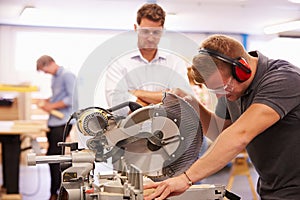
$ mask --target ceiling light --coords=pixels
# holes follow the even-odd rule
[[[28,13],[30,13],[34,12],[35,8],[36,7],[32,6],[26,5],[28,6],[24,6],[19,15],[21,17],[25,16],[23,15],[28,15]]]
[[[300,0],[287,0],[293,3],[300,3]]]
[[[300,29],[300,20],[296,20],[294,21],[288,22],[280,24],[274,25],[269,26],[264,28],[264,33],[267,34],[273,34],[283,32],[295,30]]]

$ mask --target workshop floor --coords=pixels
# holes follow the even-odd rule
[[[48,200],[50,195],[49,191],[50,183],[50,178],[48,164],[40,164],[36,166],[30,166],[21,165],[20,172],[20,193],[22,194],[23,200]],[[247,178],[244,176],[236,176],[231,191],[240,196],[244,200],[252,200],[253,198],[249,185]],[[227,185],[229,177],[230,167],[226,167],[216,174],[204,180],[202,183]],[[250,167],[250,171],[253,181],[256,187],[257,178],[257,174],[253,168],[254,167]],[[0,183],[2,186],[2,173],[0,173]],[[0,172],[2,172],[2,167],[0,164]]]

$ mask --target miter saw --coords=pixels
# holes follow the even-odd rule
[[[158,181],[181,174],[185,171],[198,159],[198,155],[201,147],[203,138],[202,129],[199,116],[192,106],[181,98],[171,93],[165,93],[162,103],[143,107],[134,102],[127,102],[111,108],[105,109],[98,107],[90,107],[77,111],[69,119],[76,119],[77,128],[84,136],[90,136],[86,143],[88,149],[80,150],[77,143],[69,143],[63,142],[58,144],[63,147],[63,155],[49,156],[42,156],[28,155],[28,165],[34,165],[37,163],[60,163],[63,169],[61,191],[59,196],[61,200],[99,200],[103,199],[112,200],[126,199],[135,200],[142,200],[144,195],[143,184],[146,181]],[[224,186],[218,185],[201,185],[191,188],[182,196],[169,198],[176,199],[223,199],[227,192]],[[114,173],[109,175],[95,174],[95,163],[111,161],[114,167]],[[121,116],[114,114],[114,112],[125,107],[129,107],[131,112],[126,116]],[[64,149],[67,147],[71,148],[71,155],[64,155]]]

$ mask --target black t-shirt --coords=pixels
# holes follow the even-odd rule
[[[254,56],[258,56],[258,67],[253,81],[243,96],[237,102],[227,102],[225,98],[220,98],[216,110],[216,114],[223,118],[230,119],[234,122],[251,104],[256,103],[264,104],[275,110],[280,116],[280,120],[252,140],[247,147],[247,151],[259,175],[258,187],[257,189],[262,199],[300,199],[300,69],[288,62],[283,60],[273,60],[266,57],[258,52],[249,52]],[[255,126],[255,124],[249,124],[249,126]]]

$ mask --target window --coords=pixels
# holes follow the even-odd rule
[[[282,59],[286,60],[299,67],[300,67],[300,60],[299,56],[300,46],[300,39],[298,38],[291,38],[277,37],[267,40],[251,40],[250,48],[248,49],[254,50],[258,50],[265,55],[270,58],[275,59]]]
[[[39,86],[40,90],[37,95],[41,97],[47,97],[51,94],[50,81],[52,76],[41,73],[37,73],[36,68],[36,60],[41,56],[45,54],[53,57],[57,64],[66,68],[77,74],[85,60],[93,50],[103,42],[118,32],[110,31],[100,31],[92,30],[80,31],[65,29],[67,30],[45,28],[23,27],[19,28],[16,28],[15,35],[15,54],[13,63],[16,74],[20,74],[18,78],[23,82],[30,82],[30,84]]]

